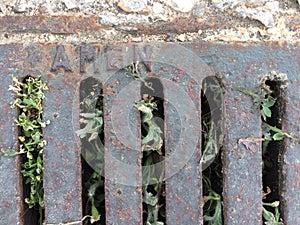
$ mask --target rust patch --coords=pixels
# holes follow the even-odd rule
[[[0,32],[46,32],[56,34],[71,34],[83,32],[92,32],[97,31],[104,28],[97,23],[98,19],[96,16],[5,16],[0,18]]]
[[[158,34],[175,33],[197,32],[201,29],[211,29],[222,28],[229,25],[229,24],[224,23],[220,18],[216,17],[211,18],[208,20],[203,19],[187,18],[179,17],[170,22],[162,23],[161,22],[152,24],[150,25],[137,25],[138,32],[150,35]]]
[[[194,88],[193,88],[195,84],[195,81],[191,79],[189,79],[188,82],[188,90],[189,96],[190,96],[193,101],[195,97]]]

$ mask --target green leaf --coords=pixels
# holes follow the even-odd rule
[[[269,108],[270,107],[271,107],[275,104],[276,100],[272,97],[270,95],[270,97],[266,99],[265,103],[263,103],[264,106]]]
[[[7,149],[1,148],[0,151],[4,154],[2,155],[8,157],[15,156],[21,154],[23,154],[23,152],[19,152],[13,149]]]
[[[158,203],[158,199],[155,195],[154,197],[153,194],[146,191],[145,190],[144,195],[143,202],[147,204],[148,205],[154,206]]]
[[[260,110],[261,116],[262,116],[264,121],[266,121],[266,116],[263,110],[264,109]]]
[[[267,210],[263,207],[263,216],[266,221],[275,221],[275,217],[273,213]]]
[[[99,213],[97,209],[94,204],[93,204],[91,208],[92,216],[94,218],[98,218],[100,214]]]
[[[271,111],[268,107],[262,106],[262,108],[263,112],[266,117],[271,117]]]
[[[96,140],[97,139],[99,135],[98,130],[97,132],[93,132],[90,136],[88,140],[90,143],[92,140]]]
[[[91,119],[95,118],[95,113],[80,113],[80,116],[86,118],[87,119]]]
[[[277,141],[282,140],[283,140],[284,136],[284,134],[282,133],[276,133],[272,136],[273,140]]]

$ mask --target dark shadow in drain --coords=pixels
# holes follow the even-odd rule
[[[152,167],[152,169],[146,168],[144,167],[158,163],[164,160],[165,155],[164,136],[164,100],[163,87],[159,79],[155,78],[146,78],[147,86],[143,83],[141,90],[142,101],[139,102],[150,109],[152,113],[141,112],[142,123],[141,124],[142,142],[145,141],[145,143],[142,143],[143,155],[142,161],[143,171],[143,224],[153,224],[156,222],[163,222],[165,225],[165,208],[166,204],[165,199],[165,182],[159,182],[164,176],[164,168],[160,169],[156,167]],[[147,122],[146,122],[144,118],[152,114],[153,118]],[[152,181],[156,179],[156,183]],[[152,183],[148,183],[149,180]],[[156,105],[156,107],[151,107]]]
[[[202,81],[201,102],[202,144],[202,156],[200,162],[203,170],[202,175],[203,200],[204,202],[203,211],[204,225],[213,224],[223,224],[222,196],[223,186],[222,161],[222,144],[223,140],[222,136],[223,124],[223,102],[222,95],[223,90],[220,83],[216,77],[207,77]]]
[[[76,132],[81,139],[81,151],[82,155],[81,159],[82,167],[82,194],[83,216],[91,216],[98,221],[93,223],[93,225],[105,225],[105,212],[104,189],[104,133],[103,129],[104,125],[103,116],[103,91],[102,84],[94,78],[90,77],[82,81],[80,85],[80,130]],[[92,223],[87,219],[82,223],[85,225],[89,225]]]
[[[266,130],[263,125],[263,130],[264,140],[262,144],[263,173],[262,175],[263,181],[263,192],[264,190],[263,199],[263,203],[273,203],[277,201],[281,202],[281,191],[283,179],[282,170],[282,160],[284,152],[284,147],[283,136],[281,140],[274,140],[273,136],[275,133],[271,130]],[[265,83],[266,88],[270,87],[269,88],[271,92],[271,96],[276,100],[274,105],[270,107],[271,113],[271,117],[267,117],[265,123],[273,127],[280,129],[282,129],[282,121],[285,109],[284,94],[284,90],[280,87],[283,85],[282,81],[276,80],[267,80]],[[276,215],[275,207],[264,206],[264,208]],[[281,205],[281,203],[279,209],[280,218],[283,218],[283,211]],[[266,222],[265,218],[263,217],[264,222]],[[263,117],[261,121],[264,121]]]

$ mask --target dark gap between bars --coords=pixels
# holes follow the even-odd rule
[[[281,191],[283,179],[282,168],[282,163],[284,151],[284,140],[275,141],[273,140],[268,143],[267,144],[265,140],[262,144],[263,151],[262,155],[263,165],[263,172],[262,176],[263,182],[263,191],[266,193],[271,192],[262,200],[267,203],[271,203],[275,201],[280,201],[279,210],[280,218],[283,218],[283,211],[281,197]],[[268,80],[264,83],[269,87],[272,92],[271,96],[276,99],[275,104],[270,108],[271,112],[271,117],[269,118],[267,117],[266,123],[272,126],[277,128],[282,129],[282,121],[285,110],[284,97],[284,91],[281,87],[283,82],[279,80]],[[268,211],[275,213],[274,208],[265,206]]]
[[[99,109],[102,113],[100,117],[102,117],[102,128],[98,132],[94,140],[87,140],[92,136],[90,135],[81,139],[81,148],[82,156],[81,154],[82,172],[82,194],[83,216],[92,216],[92,209],[93,205],[95,206],[100,215],[100,220],[92,224],[95,225],[105,225],[105,216],[104,183],[104,135],[103,106],[104,108],[103,99],[103,88],[101,83],[94,78],[90,77],[80,82],[80,113],[88,113],[92,114],[98,112]],[[83,225],[89,225],[91,224],[88,219],[83,222]],[[80,129],[84,128],[86,124],[80,122]],[[94,200],[88,196],[94,191]],[[81,120],[83,119],[81,115]],[[94,201],[94,204],[91,202]]]
[[[202,156],[205,152],[205,149],[209,142],[216,141],[217,153],[214,158],[202,167],[202,184],[204,205],[203,208],[203,220],[204,225],[212,224],[207,220],[209,220],[215,224],[223,224],[223,215],[222,194],[223,190],[222,157],[222,143],[220,143],[221,139],[223,111],[222,102],[222,90],[220,83],[216,77],[207,77],[202,81],[201,100],[201,116],[202,138]],[[214,132],[215,134],[214,138],[211,137]],[[216,124],[212,127],[212,123]]]
[[[164,99],[163,87],[159,79],[155,78],[149,78],[145,81],[150,84],[153,90],[147,87],[143,84],[141,87],[141,97],[144,99],[150,97],[154,97],[154,101],[157,105],[157,110],[153,110],[153,116],[155,119],[155,121],[159,126],[162,132],[164,132]],[[158,221],[162,222],[166,225],[166,214],[165,185],[164,181],[160,183],[161,187],[161,191],[159,201],[160,208],[158,214]],[[165,142],[162,147],[162,155],[157,154],[159,153],[154,152],[151,154],[153,159],[153,163],[157,163],[163,161],[165,156]],[[146,224],[147,218],[147,206],[143,201],[143,224]],[[143,152],[142,165],[144,165],[147,156],[146,152]],[[141,131],[143,137],[147,132],[143,126],[141,126]],[[155,190],[150,186],[146,189],[150,192],[156,194]],[[156,174],[159,178],[160,174]],[[164,133],[163,134],[163,141],[164,139]]]

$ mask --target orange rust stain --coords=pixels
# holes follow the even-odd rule
[[[194,81],[190,79],[188,81],[188,93],[192,100],[194,100],[195,97],[194,92]]]

